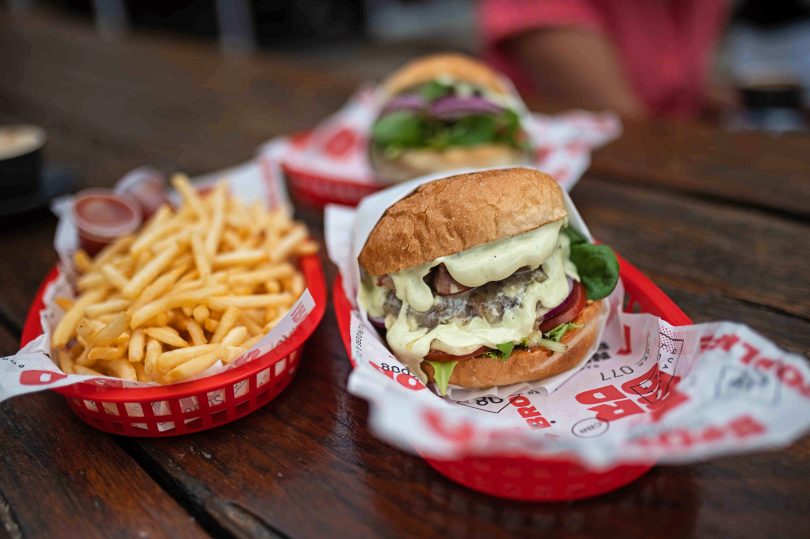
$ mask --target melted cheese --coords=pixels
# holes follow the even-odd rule
[[[510,342],[520,342],[532,332],[537,315],[537,307],[538,303],[545,307],[558,305],[565,299],[569,290],[565,273],[562,249],[556,249],[551,257],[541,265],[548,278],[544,281],[531,283],[526,289],[521,303],[505,312],[501,322],[492,325],[482,317],[476,317],[466,322],[455,321],[441,324],[430,330],[416,327],[408,317],[408,305],[404,302],[397,318],[388,317],[386,324],[388,330],[386,338],[393,351],[414,372],[421,374],[420,363],[431,347],[455,355],[469,354],[483,345],[494,349],[499,344]]]
[[[362,281],[359,292],[360,297],[360,301],[364,306],[371,317],[378,318],[384,316],[383,308],[383,304],[388,293],[388,289],[376,285],[371,281]]]
[[[416,311],[423,312],[429,310],[434,302],[433,293],[424,278],[432,268],[444,263],[450,274],[455,280],[465,286],[476,287],[490,282],[503,280],[522,267],[536,268],[550,257],[557,246],[563,219],[547,224],[529,232],[483,244],[462,252],[439,258],[431,262],[391,274],[396,290],[397,297]]]

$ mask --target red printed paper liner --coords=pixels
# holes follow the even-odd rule
[[[139,437],[167,437],[202,431],[234,421],[262,407],[283,391],[295,376],[305,340],[312,334],[324,315],[327,299],[327,292],[322,265],[316,254],[300,258],[300,266],[315,304],[314,308],[281,345],[258,357],[248,359],[245,364],[205,378],[169,385],[144,388],[113,388],[100,386],[91,382],[85,382],[53,389],[65,397],[70,407],[83,421],[101,430],[120,435]],[[21,340],[22,347],[42,333],[39,313],[44,307],[43,296],[48,284],[57,278],[59,271],[55,267],[43,281],[29,310]],[[153,410],[166,408],[170,411],[167,415],[156,415]]]
[[[456,460],[438,460],[423,456],[429,465],[450,479],[474,490],[490,495],[517,500],[550,502],[582,499],[610,492],[628,484],[642,476],[651,469],[652,465],[622,465],[603,471],[594,471],[584,467],[574,460],[540,459],[517,455],[495,455],[491,456],[471,456]],[[679,307],[637,268],[619,256],[620,272],[626,295],[626,311],[653,313],[674,325],[688,325],[692,322]],[[350,329],[351,305],[344,292],[341,279],[339,274],[333,284],[333,300],[340,333],[350,360],[354,367],[354,360],[351,356]]]

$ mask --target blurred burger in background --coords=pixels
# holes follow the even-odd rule
[[[386,80],[381,87],[382,106],[372,128],[369,144],[371,166],[379,179],[386,182],[400,182],[427,174],[458,169],[506,166],[530,163],[532,149],[521,119],[526,107],[507,79],[478,61],[462,55],[446,53],[428,56],[409,63]]]

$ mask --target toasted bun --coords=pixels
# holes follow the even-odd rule
[[[427,149],[418,149],[404,150],[397,158],[389,159],[383,156],[377,149],[372,147],[370,155],[371,164],[378,178],[386,182],[393,183],[406,181],[423,175],[466,168],[484,168],[510,166],[528,164],[530,160],[530,153],[507,145],[491,144],[485,144],[472,147],[454,147],[439,151]]]
[[[487,89],[496,94],[511,95],[511,88],[502,75],[494,71],[481,62],[467,56],[455,53],[441,53],[420,58],[409,63],[391,75],[382,85],[385,96],[390,97],[417,86],[431,81],[442,76],[447,76],[456,80],[468,82]]]
[[[534,169],[516,167],[460,174],[421,185],[412,193],[388,208],[371,232],[358,257],[359,264],[369,275],[380,276],[431,261],[439,257],[461,252],[477,245],[524,233],[567,216],[560,187],[552,177]]]
[[[481,356],[459,361],[453,371],[449,381],[451,384],[470,389],[482,389],[544,379],[571,369],[581,362],[594,344],[598,336],[599,328],[599,320],[605,309],[602,301],[589,302],[574,322],[584,326],[568,332],[561,341],[569,346],[567,352],[553,352],[542,347],[515,349],[506,361]],[[423,362],[421,366],[431,382],[435,381],[433,367],[427,362]]]

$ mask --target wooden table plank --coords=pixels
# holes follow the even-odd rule
[[[118,446],[113,438],[81,423],[70,410],[62,397],[54,393],[43,393],[16,398],[0,404],[0,531],[10,537],[126,537],[198,537],[206,535],[193,518],[156,484],[132,458]],[[0,354],[6,355],[18,350],[18,339],[0,325]]]
[[[677,283],[670,284],[670,280],[654,273],[647,267],[646,272],[663,291],[696,323],[729,320],[746,324],[772,341],[785,350],[806,356],[810,350],[810,337],[807,321],[766,307],[726,297],[718,291],[701,289],[685,289]]]
[[[735,529],[740,519],[736,507],[747,507],[744,538],[777,530],[780,537],[799,537],[807,519],[795,519],[807,502],[794,495],[810,468],[810,445],[806,441],[789,451],[718,460],[694,466],[657,469],[638,483],[615,494],[570,506],[525,504],[492,499],[458,487],[431,470],[423,461],[380,443],[366,430],[367,407],[342,389],[349,371],[348,361],[337,343],[336,329],[331,312],[306,349],[298,379],[281,397],[260,411],[231,426],[195,436],[160,440],[122,442],[159,483],[190,501],[193,511],[203,513],[224,530],[245,537],[263,534],[298,537],[337,533],[334,522],[340,522],[339,536],[373,537],[385,529],[390,536],[442,536],[481,533],[495,537],[545,532],[594,534],[606,526],[620,526],[627,537],[648,537],[650,529],[664,530],[659,537],[674,537]],[[90,430],[73,417],[63,419],[72,431]],[[740,477],[745,477],[747,488],[737,493]]]
[[[603,535],[606,528],[630,537],[727,536],[732,529],[739,537],[801,537],[810,524],[806,478],[810,472],[810,440],[783,451],[721,459],[683,467],[657,468],[634,485],[607,496],[574,504],[524,504],[490,498],[465,490],[435,473],[423,461],[377,441],[366,428],[367,406],[344,391],[349,367],[330,312],[305,350],[299,377],[283,395],[262,410],[230,426],[188,437],[158,440],[113,439],[83,426],[53,395],[32,396],[1,405],[0,442],[30,416],[58,419],[60,440],[32,425],[23,432],[53,453],[72,436],[83,437],[76,447],[104,450],[134,470],[131,492],[147,489],[143,503],[160,504],[161,486],[218,534],[242,536],[312,536]],[[334,67],[323,72],[274,57],[229,61],[220,58],[212,46],[145,37],[103,45],[85,27],[38,21],[14,27],[0,14],[0,59],[15,77],[0,78],[0,121],[29,119],[47,126],[51,156],[79,168],[89,185],[108,185],[131,166],[146,162],[165,163],[195,173],[219,169],[250,157],[256,145],[272,135],[309,126],[339,106],[357,82]],[[649,273],[696,320],[727,318],[743,320],[789,349],[806,352],[810,338],[806,314],[808,295],[798,262],[807,258],[804,185],[793,185],[805,170],[799,143],[776,148],[756,137],[735,146],[736,137],[714,133],[696,134],[687,127],[644,127],[627,130],[626,137],[597,156],[594,172],[573,194],[595,233]],[[15,228],[0,244],[0,256],[15,263],[0,266],[0,282],[15,283],[0,296],[0,317],[18,331],[37,285],[55,259],[51,246],[53,219]],[[27,483],[10,499],[6,490],[27,468],[0,471],[0,489],[15,518],[39,531],[38,504],[26,506]],[[130,523],[141,506],[109,503],[115,516]],[[780,187],[766,194],[767,171],[780,164]],[[738,167],[734,150],[758,156],[754,165]],[[62,453],[42,459],[56,459],[64,473],[78,473]],[[718,203],[723,198],[769,210],[758,212]],[[51,478],[38,478],[33,487],[49,493]],[[95,494],[84,490],[64,496],[71,501]],[[739,252],[750,236],[759,250]],[[779,158],[778,162],[751,151],[758,147]],[[669,146],[688,156],[670,159]],[[745,194],[735,176],[752,184]],[[18,447],[13,463],[26,461]],[[99,524],[91,514],[85,526]]]
[[[11,102],[47,129],[61,128],[123,154],[129,152],[173,166],[194,174],[250,159],[259,144],[273,136],[305,129],[341,106],[358,82],[334,69],[327,73],[296,67],[292,60],[261,56],[228,62],[220,57],[216,46],[170,39],[158,41],[136,37],[98,47],[97,37],[84,26],[58,25],[36,19],[27,22],[23,30],[0,13],[0,57],[7,75],[0,80],[0,102]],[[55,100],[52,83],[59,79],[59,97]]]
[[[768,136],[761,133],[729,133],[709,126],[660,122],[630,123],[626,124],[620,138],[594,154],[591,175],[617,182],[700,195],[706,198],[734,202],[806,219],[810,216],[810,159],[810,135]]]
[[[671,537],[723,535],[734,529],[736,537],[800,537],[810,521],[808,498],[796,494],[805,491],[804,479],[810,471],[810,439],[787,451],[716,460],[691,466],[658,468],[635,484],[610,495],[574,504],[533,504],[494,499],[457,486],[432,470],[424,461],[377,441],[366,429],[367,406],[343,390],[350,369],[346,356],[335,346],[338,337],[331,312],[306,348],[298,378],[286,392],[260,411],[227,428],[190,437],[137,443],[151,467],[166,474],[164,482],[181,489],[224,527],[239,536],[250,537],[259,526],[272,533],[294,537],[463,537],[472,536],[499,537],[574,534],[591,537],[603,534],[605,529],[620,530],[624,537]]]
[[[592,180],[586,177],[572,191],[572,198],[586,221],[600,240],[612,246],[642,268],[651,271],[655,277],[666,277],[671,285],[677,284],[685,290],[718,291],[727,297],[772,308],[810,321],[810,282],[801,276],[807,275],[807,262],[810,258],[810,225],[728,205],[702,201],[692,198]]]
[[[27,306],[30,305],[39,286],[49,270],[58,260],[52,245],[55,231],[56,219],[50,216],[40,219],[19,224],[13,227],[4,226],[4,236],[0,246],[0,256],[4,260],[14,262],[0,264],[0,283],[13,283],[13,286],[4,286],[0,299],[0,319],[6,322],[7,326],[18,332],[22,330],[27,312]]]

